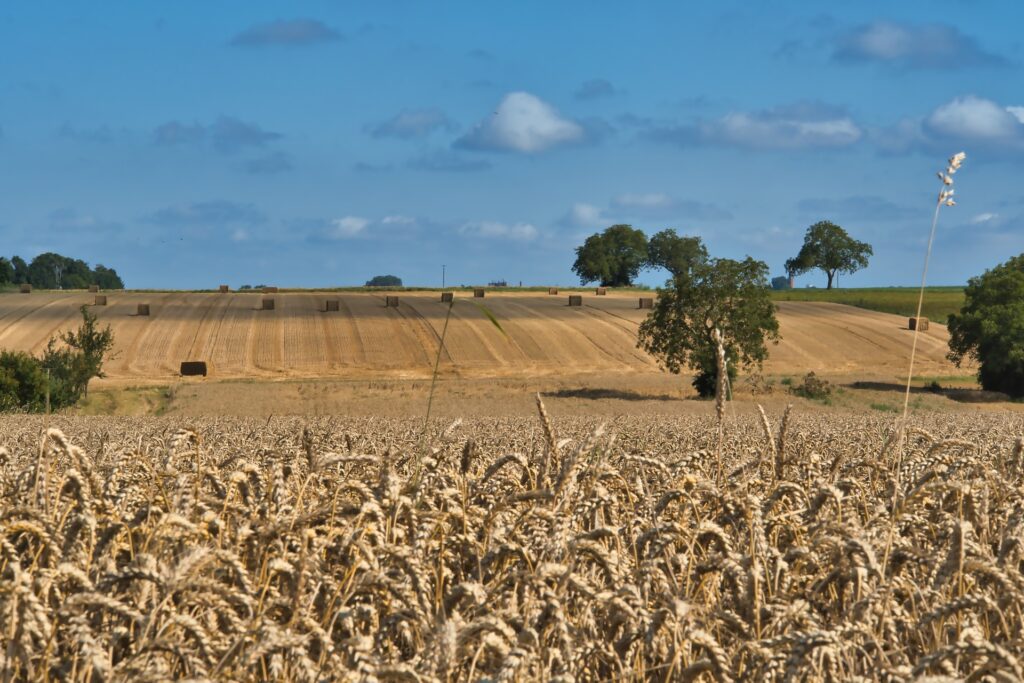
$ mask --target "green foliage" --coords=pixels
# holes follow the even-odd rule
[[[24,352],[2,351],[0,355],[0,412],[10,412],[14,411],[37,412],[45,409],[46,377],[42,367],[37,359]]]
[[[696,263],[706,261],[709,255],[700,237],[692,236],[679,237],[674,229],[665,229],[652,236],[648,244],[648,265],[652,267],[662,267],[669,271],[674,277],[685,273]]]
[[[648,261],[648,245],[646,237],[642,231],[625,224],[617,224],[587,238],[584,244],[575,250],[577,257],[572,269],[580,279],[581,284],[597,281],[603,286],[618,287],[631,285],[633,280]]]
[[[12,262],[3,257],[0,257],[0,285],[10,284],[14,282],[14,268]]]
[[[789,275],[798,275],[814,269],[822,269],[828,277],[827,289],[832,289],[835,273],[851,273],[868,266],[868,257],[874,254],[870,244],[855,240],[841,227],[829,221],[821,221],[809,227],[805,235],[804,243],[797,256],[786,261],[785,268]]]
[[[769,296],[767,264],[747,257],[743,262],[727,259],[711,259],[697,263],[686,273],[672,279],[661,289],[651,312],[640,326],[637,345],[659,359],[667,370],[677,374],[686,367],[713,378],[717,376],[715,361],[716,348],[712,333],[717,326],[724,338],[728,367],[759,365],[767,356],[766,340],[777,341],[779,337],[774,305]],[[706,381],[694,382],[699,392],[706,389]]]
[[[11,259],[11,263],[14,270],[13,284],[24,284],[29,282],[28,275],[28,264],[20,257],[15,255]]]
[[[959,366],[965,358],[975,361],[979,364],[978,378],[983,390],[1003,392],[1015,398],[1024,397],[1024,253],[968,281],[965,291],[965,302],[960,312],[950,316],[948,325],[950,336],[948,358]]]
[[[378,275],[367,281],[365,286],[370,287],[403,287],[401,278],[393,275]]]
[[[0,257],[0,283],[30,284],[39,289],[84,289],[93,284],[109,290],[124,288],[124,283],[114,270],[98,264],[93,270],[83,260],[70,258],[51,252],[37,255],[28,265],[18,255],[9,260]]]
[[[773,277],[771,281],[771,287],[773,291],[783,291],[791,289],[790,278],[786,276]]]
[[[830,383],[826,380],[817,377],[815,373],[812,371],[805,375],[801,383],[790,387],[790,393],[799,396],[810,399],[819,400],[826,400],[831,396],[833,389]]]
[[[105,267],[101,264],[97,264],[93,270],[93,283],[105,290],[125,289],[123,281],[114,269]]]

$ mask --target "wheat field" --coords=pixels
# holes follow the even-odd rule
[[[416,421],[307,418],[260,420],[209,418],[182,425],[160,418],[0,417],[0,673],[4,680],[136,681],[149,680],[441,681],[798,680],[1021,680],[1024,643],[1024,483],[1020,418],[1004,415],[915,417],[902,458],[892,422],[879,416],[778,414],[730,417],[720,451],[712,419],[549,419],[541,405],[538,419],[488,419],[434,425],[425,436]]]

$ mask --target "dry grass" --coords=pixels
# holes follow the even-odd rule
[[[426,452],[417,450],[422,422],[319,419],[260,421],[214,419],[180,427],[163,419],[62,419],[47,431],[43,417],[0,418],[0,674],[7,680],[164,680],[170,677],[229,680],[809,680],[1020,679],[1024,599],[1024,485],[1020,423],[1004,416],[938,417],[911,433],[901,473],[893,472],[894,435],[883,417],[760,416],[731,420],[723,448],[723,477],[716,481],[715,423],[709,418],[670,422],[632,418],[601,427],[586,419],[551,420],[542,406],[539,420],[496,419],[434,429]]]

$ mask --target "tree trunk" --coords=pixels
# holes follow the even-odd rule
[[[833,280],[835,275],[835,271],[827,271],[828,280],[827,289],[831,290],[833,287]]]

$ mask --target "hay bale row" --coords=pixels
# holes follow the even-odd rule
[[[274,286],[267,286],[262,288],[262,293],[266,294],[273,293],[278,293],[278,287]]]
[[[909,319],[908,326],[910,330],[914,330],[927,331],[929,328],[929,319],[925,317],[910,317]]]
[[[638,309],[652,309],[654,299],[651,297],[640,297]]]
[[[485,290],[482,288],[475,288],[473,294],[475,298],[484,298],[485,294]]]
[[[183,361],[180,365],[180,374],[183,376],[207,376],[208,372],[207,362],[203,361]]]
[[[559,288],[555,287],[549,287],[548,290],[548,295],[558,295],[559,293]]]
[[[441,303],[452,303],[454,298],[453,292],[441,292]]]
[[[100,290],[99,286],[94,284],[95,285],[89,285],[88,290],[91,293],[98,293]]]
[[[603,296],[607,295],[607,288],[605,287],[600,287],[596,288],[596,295],[599,296]]]
[[[229,285],[220,285],[219,288],[219,293],[229,293],[230,289]]]
[[[262,300],[261,310],[275,310],[275,299],[272,297],[264,297]]]
[[[399,305],[399,296],[386,296],[385,306],[390,308],[391,307],[397,308]]]
[[[328,299],[323,301],[321,308],[321,312],[336,312],[340,311],[340,299]]]
[[[150,316],[150,304],[137,304],[137,311],[136,316]]]
[[[95,295],[94,306],[107,306],[107,296],[103,295]]]
[[[26,283],[20,285],[20,293],[24,294],[28,294],[32,293],[32,285]]]
[[[568,300],[568,305],[571,307],[577,307],[582,306],[582,295],[569,295]]]

